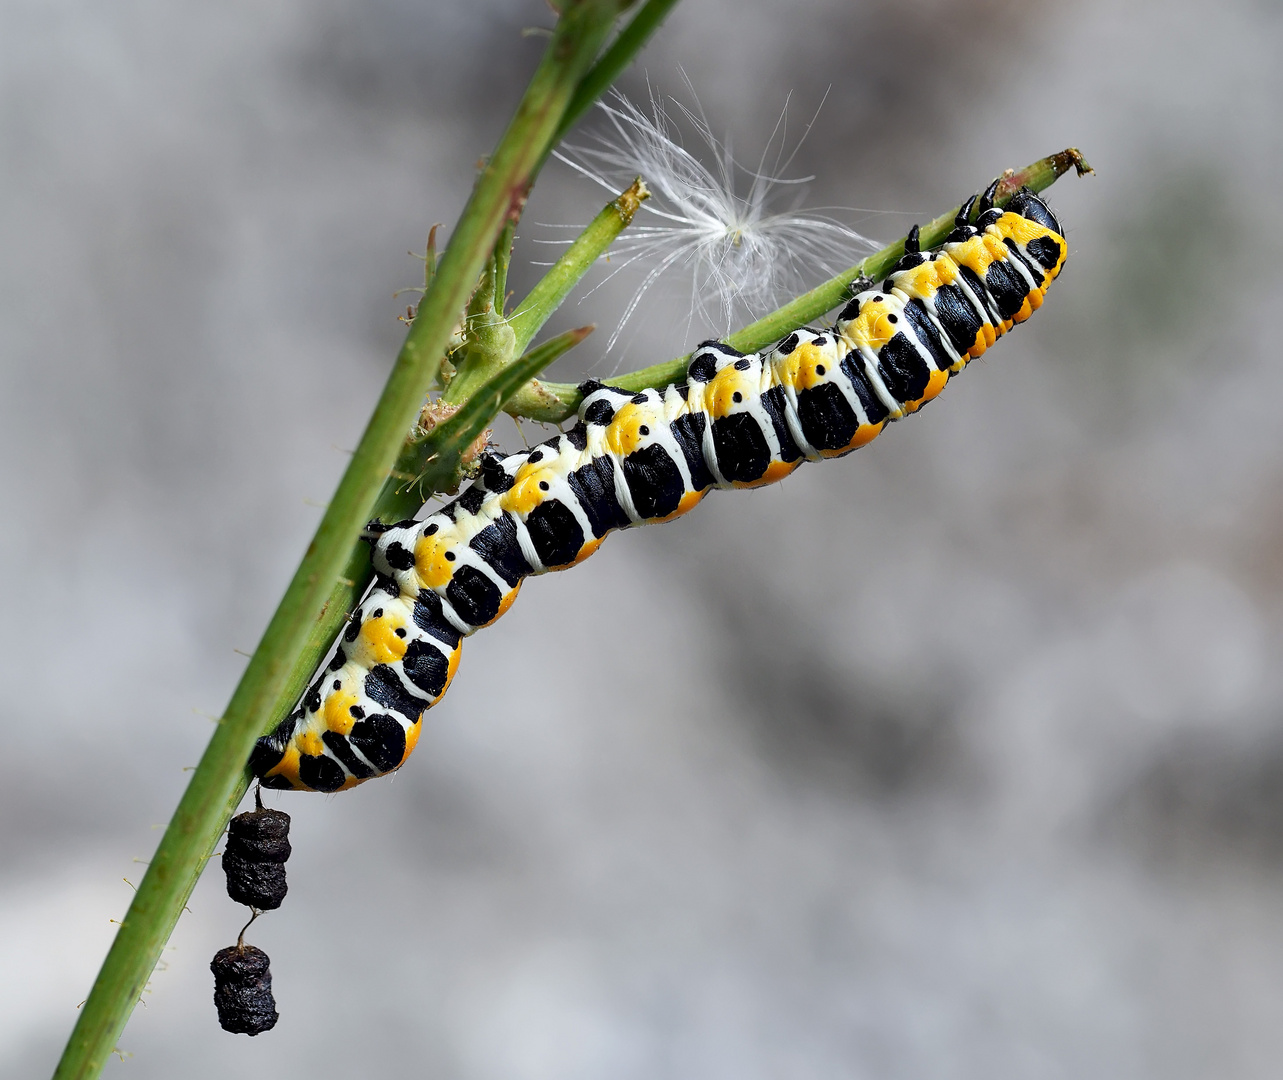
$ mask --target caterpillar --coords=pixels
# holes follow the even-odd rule
[[[1048,286],[1063,268],[1068,248],[1056,217],[1039,196],[1023,188],[1001,209],[993,205],[998,182],[965,202],[941,248],[922,252],[916,225],[906,240],[904,253],[881,286],[858,292],[829,329],[797,328],[767,351],[745,354],[717,341],[705,341],[692,353],[684,382],[636,393],[586,381],[575,427],[521,453],[483,458],[479,478],[451,503],[423,520],[371,526],[376,582],[352,616],[336,651],[292,713],[254,747],[251,769],[267,787],[334,792],[400,768],[418,741],[423,712],[440,701],[456,672],[463,639],[507,612],[525,577],[574,566],[589,557],[612,530],[672,520],[690,510],[713,488],[753,488],[782,479],[802,463],[849,454],[938,395],[950,377],[1041,306]]]

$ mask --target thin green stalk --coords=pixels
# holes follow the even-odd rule
[[[527,137],[518,140],[505,136],[479,176],[474,193],[439,263],[433,283],[424,296],[402,350],[402,357],[429,363],[440,361],[458,312],[464,308],[487,256],[492,252],[505,224],[520,217],[535,172],[546,155],[573,91],[603,43],[625,0],[581,0],[566,4],[544,58],[510,126]],[[413,408],[403,409],[403,431],[409,426],[426,385],[416,394]],[[465,259],[468,275],[451,274],[449,288],[441,286],[449,271]],[[397,381],[400,359],[389,386]],[[568,76],[573,76],[575,83],[568,86]]]
[[[625,70],[679,0],[647,0],[580,82],[564,114],[555,136],[548,146],[548,154],[554,148]],[[542,160],[533,172],[536,176],[543,165]],[[509,233],[505,241],[510,247],[512,237]],[[505,242],[502,238],[495,254]]]
[[[581,82],[565,112],[554,141],[559,142],[578,121],[620,76],[679,0],[647,0]]]
[[[900,239],[726,339],[731,346],[745,352],[756,351],[773,343],[795,328],[811,323],[849,299],[851,285],[858,280],[880,280],[904,253],[904,238]],[[1092,171],[1078,150],[1071,148],[1005,175],[996,197],[997,205],[1004,205],[1023,185],[1040,192],[1073,167],[1079,175]],[[576,384],[536,382],[513,401],[519,416],[556,424],[573,415],[581,399]],[[630,391],[663,386],[684,378],[690,354],[610,379],[611,384]],[[956,207],[919,228],[922,248],[938,246],[949,233],[960,207]]]
[[[641,202],[650,196],[642,178],[638,177],[631,186],[606,205],[515,309],[508,321],[514,333],[516,353],[522,352],[583,276],[631,222]]]
[[[508,272],[511,258],[511,253],[515,237],[516,219],[511,215],[500,233],[492,254],[494,285],[494,294],[497,300],[497,311],[503,313],[506,296]]]
[[[679,0],[647,0],[609,47],[581,80],[543,157],[530,173],[532,184],[552,150],[629,65]],[[522,208],[518,206],[492,252],[496,262],[502,262],[499,279],[506,283],[507,256],[512,246],[515,222]],[[519,353],[533,336],[532,332],[518,348]],[[624,6],[629,6],[634,0],[625,0]],[[504,292],[501,288],[498,295],[503,298]]]
[[[372,418],[303,559],[228,705],[144,876],[78,1019],[55,1073],[55,1080],[87,1080],[100,1074],[219,836],[245,789],[245,763],[255,738],[270,726],[292,673],[341,571],[350,564],[353,541],[365,523],[440,362],[453,327],[500,232],[524,202],[533,171],[544,158],[573,94],[607,37],[622,0],[567,0],[546,52],[508,128],[478,181],[424,298]]]
[[[492,258],[470,303],[466,318],[466,345],[454,358],[456,367],[442,398],[448,405],[469,399],[478,385],[509,364],[522,352],[583,276],[633,218],[639,203],[650,195],[640,177],[597,215],[509,317],[502,314],[502,292],[506,259]],[[510,402],[509,411],[516,411],[529,402],[530,393]]]

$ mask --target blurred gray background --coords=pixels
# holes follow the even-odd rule
[[[951,387],[942,402],[861,452],[757,493],[715,496],[683,522],[615,537],[582,569],[529,583],[509,616],[468,643],[458,679],[401,775],[337,797],[271,795],[295,817],[289,900],[250,934],[272,956],[281,1023],[253,1041],[218,1030],[207,963],[242,924],[215,867],[198,887],[107,1077],[430,1076],[462,1080],[1274,1077],[1283,1056],[1283,468],[1277,295],[1283,10],[1267,0],[1218,3],[991,0],[685,0],[623,84],[679,94],[685,68],[714,127],[753,161],[790,90],[799,122],[829,95],[792,171],[817,174],[810,204],[864,208],[848,220],[885,242],[1011,167],[1077,144],[1100,172],[1050,190],[1071,239],[1071,261],[1042,313]],[[453,220],[543,46],[521,29],[550,22],[538,0],[274,0],[227,4],[5,0],[0,6],[0,538],[8,599],[0,630],[5,768],[0,900],[0,1074],[36,1078],[50,1071],[160,831],[314,527],[390,367],[426,227]],[[618,357],[591,341],[557,369],[564,379],[640,366],[682,350],[662,333],[684,314],[654,298]],[[554,164],[533,197],[517,260],[548,259],[537,223],[586,223],[603,193]],[[568,309],[560,325],[614,321],[629,292],[621,286]]]

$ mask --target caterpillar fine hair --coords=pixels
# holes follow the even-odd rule
[[[1038,308],[1068,254],[1061,226],[1041,198],[1023,189],[1002,210],[991,205],[996,184],[967,201],[940,249],[922,253],[914,227],[899,261],[879,288],[864,289],[849,302],[831,329],[799,328],[762,353],[743,354],[712,340],[693,352],[684,382],[636,393],[587,382],[575,427],[525,452],[483,458],[480,478],[451,503],[422,521],[405,521],[382,532],[373,551],[376,583],[353,615],[334,656],[287,718],[255,746],[251,767],[268,787],[334,792],[399,768],[418,742],[423,712],[441,700],[457,668],[462,639],[506,613],[526,576],[566,568],[587,559],[611,530],[668,521],[689,511],[712,488],[750,488],[779,481],[804,461],[847,455],[936,396],[954,374]]]

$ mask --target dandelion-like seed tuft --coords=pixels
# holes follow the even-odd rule
[[[752,321],[805,289],[853,264],[875,246],[854,230],[826,214],[799,208],[811,177],[783,177],[798,147],[784,157],[787,101],[756,169],[743,168],[734,158],[728,140],[718,140],[698,104],[692,109],[673,98],[668,100],[691,125],[711,156],[711,166],[682,146],[679,128],[653,90],[647,112],[616,92],[612,103],[598,103],[609,123],[586,144],[566,146],[558,159],[614,193],[640,174],[652,195],[641,207],[639,217],[612,247],[612,261],[618,264],[610,276],[635,264],[648,268],[606,346],[610,352],[649,289],[668,274],[689,280],[690,302],[686,334],[698,320],[700,331],[728,335],[738,322]]]

